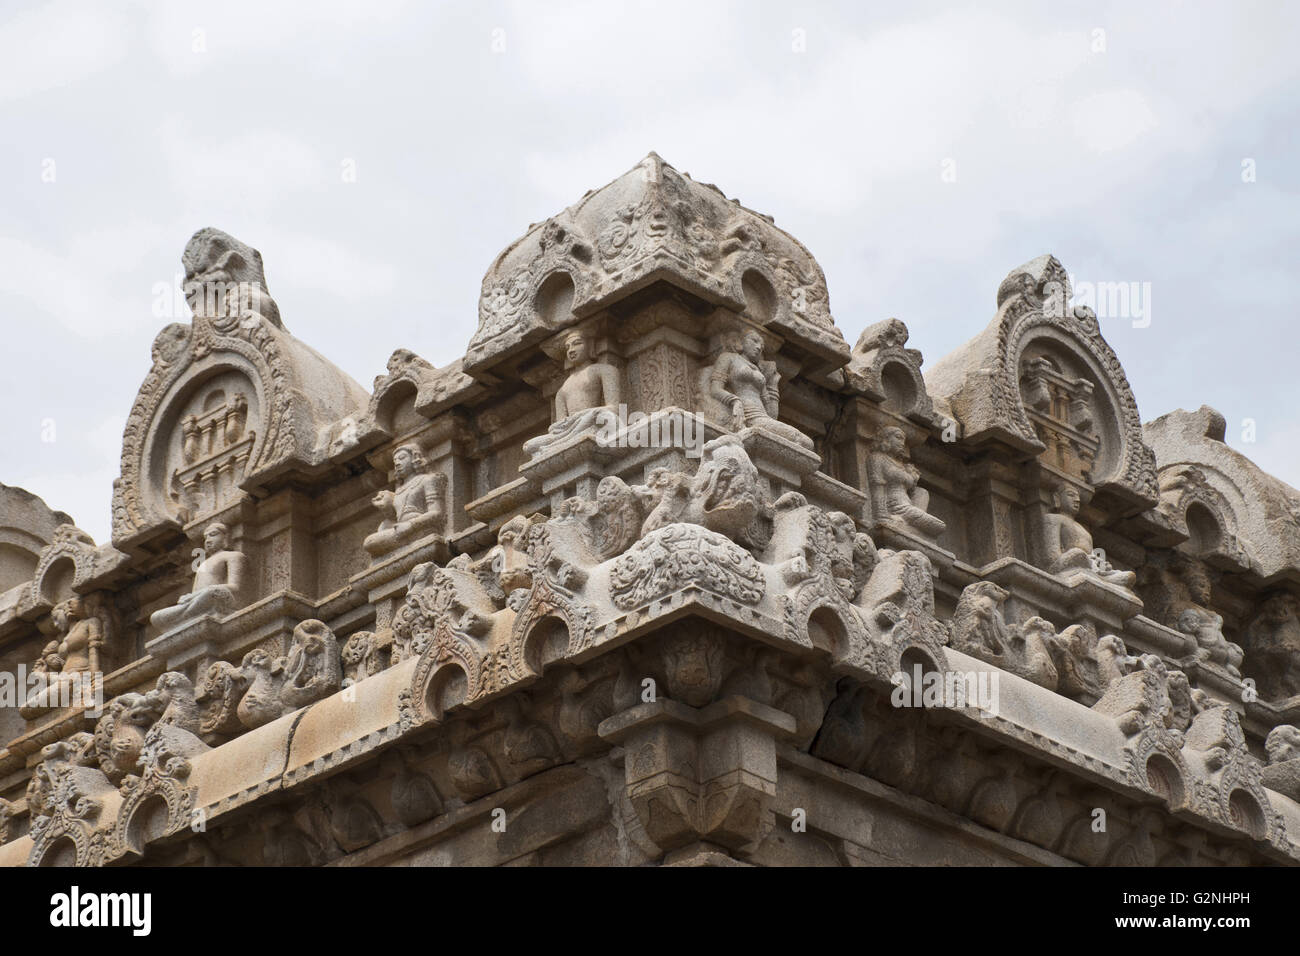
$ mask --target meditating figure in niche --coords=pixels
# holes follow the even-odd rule
[[[1259,613],[1246,629],[1248,653],[1246,660],[1245,674],[1256,680],[1260,696],[1269,701],[1300,695],[1300,603],[1290,594],[1282,592],[1273,595],[1264,602]]]
[[[617,408],[622,402],[619,372],[613,365],[595,361],[591,339],[587,333],[574,328],[562,339],[567,377],[555,395],[555,420],[546,434],[532,438],[524,444],[525,453],[534,458],[547,447],[592,428],[617,422]]]
[[[206,527],[204,534],[204,558],[197,568],[192,591],[182,596],[175,605],[155,611],[151,616],[151,622],[162,631],[167,631],[181,623],[207,615],[225,616],[247,604],[247,590],[250,584],[247,558],[241,552],[229,548],[227,527],[220,521]]]
[[[715,405],[714,414],[732,429],[752,427],[762,428],[805,447],[812,447],[812,440],[795,428],[777,420],[779,409],[779,375],[775,362],[763,360],[764,345],[762,335],[751,329],[730,342],[706,374],[706,394]]]
[[[946,523],[939,518],[928,513],[929,493],[918,485],[920,471],[909,461],[905,434],[901,428],[890,426],[882,430],[868,459],[868,475],[876,521],[892,519],[927,537],[936,537],[944,531]]]
[[[372,500],[372,504],[386,515],[377,530],[363,541],[363,548],[374,557],[385,554],[406,543],[418,539],[435,530],[441,532],[445,526],[446,511],[445,506],[446,474],[432,472],[418,444],[401,445],[393,453],[396,487],[394,491],[382,490]]]
[[[1094,553],[1092,535],[1076,518],[1082,504],[1079,490],[1070,483],[1061,483],[1054,488],[1052,495],[1054,512],[1043,516],[1043,549],[1048,571],[1057,575],[1066,575],[1076,571],[1081,571],[1101,580],[1127,589],[1132,587],[1137,579],[1134,572],[1113,569],[1100,552]]]

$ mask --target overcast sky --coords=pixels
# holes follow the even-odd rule
[[[1136,282],[1144,315],[1101,316],[1102,331],[1123,361],[1144,419],[1209,403],[1227,415],[1229,442],[1293,485],[1300,485],[1300,384],[1296,324],[1300,238],[1300,3],[908,4],[519,2],[441,5],[389,2],[34,3],[0,0],[0,312],[4,325],[0,482],[27,487],[105,542],[125,418],[149,366],[154,333],[174,318],[155,316],[155,286],[176,276],[184,243],[199,226],[218,226],[259,249],[286,327],[368,387],[398,346],[442,366],[462,353],[474,329],[481,276],[495,255],[524,231],[634,165],[649,151],[775,220],[807,245],[826,272],[833,314],[850,345],[867,324],[896,315],[930,363],[978,332],[992,319],[997,285],[1011,268],[1049,251],[1082,283]],[[1255,442],[1243,442],[1242,420],[1255,420]]]

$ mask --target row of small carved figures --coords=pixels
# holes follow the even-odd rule
[[[367,667],[377,667],[377,651],[368,632],[356,633],[341,654],[334,633],[320,620],[305,620],[295,627],[289,655],[273,657],[264,647],[253,648],[237,668],[221,660],[210,665],[197,691],[189,677],[179,671],[161,674],[153,691],[118,695],[104,710],[93,732],[80,732],[45,747],[26,791],[33,832],[62,805],[74,816],[84,816],[90,806],[84,798],[92,791],[112,785],[127,793],[149,774],[180,774],[185,772],[187,758],[325,697],[369,674]],[[0,825],[14,817],[13,805],[0,800]],[[93,772],[92,785],[78,784],[75,769]],[[353,676],[344,678],[344,660]]]
[[[853,602],[883,555],[848,515],[810,506],[801,494],[789,493],[769,504],[742,444],[732,435],[709,443],[694,477],[655,471],[646,486],[630,487],[611,475],[600,482],[595,501],[567,500],[551,519],[515,517],[499,530],[497,547],[479,562],[461,554],[447,564],[475,584],[482,600],[452,601],[456,628],[479,631],[470,618],[507,606],[518,610],[541,566],[555,558],[536,547],[538,525],[576,524],[590,554],[587,561],[574,556],[571,573],[581,575],[581,565],[614,557],[668,524],[696,524],[739,543],[780,566],[791,585],[818,569],[832,577],[846,600]],[[166,674],[153,693],[122,695],[111,703],[95,733],[97,758],[110,778],[122,779],[136,771],[145,734],[155,723],[178,727],[214,744],[273,720],[386,668],[411,652],[411,635],[400,610],[393,631],[356,632],[340,651],[334,634],[322,621],[310,620],[297,625],[288,657],[276,657],[261,646],[249,652],[238,667],[222,660],[211,664],[196,691],[183,674]],[[1100,700],[1115,681],[1141,667],[1115,635],[1098,638],[1089,625],[1074,625],[1059,633],[1043,618],[1007,625],[1001,609],[1008,592],[990,582],[977,582],[964,589],[952,621],[942,626],[952,647],[1088,705]],[[406,603],[419,614],[424,582],[435,568],[424,564],[413,572]],[[773,543],[774,517],[782,529]]]
[[[81,732],[45,747],[26,792],[32,835],[38,836],[58,811],[83,819],[98,813],[98,794],[115,785],[125,796],[140,784],[142,775],[160,774],[182,779],[189,773],[187,760],[225,738],[276,719],[382,669],[388,649],[369,632],[358,632],[340,654],[332,632],[319,621],[309,620],[297,626],[290,655],[273,659],[260,647],[250,652],[239,669],[221,661],[211,665],[197,693],[186,675],[168,671],[147,694],[130,693],[114,698],[92,733]],[[1214,772],[1245,749],[1240,727],[1225,704],[1190,686],[1184,673],[1168,668],[1156,655],[1129,657],[1118,637],[1093,638],[1088,628],[1080,626],[1052,636],[1034,618],[1027,629],[1040,631],[1049,659],[1060,666],[1071,696],[1101,692],[1092,709],[1114,719],[1122,732],[1131,737],[1153,727],[1168,735],[1177,747],[1197,751],[1206,770]],[[1264,785],[1300,802],[1300,728],[1282,724],[1271,731],[1264,744],[1269,759],[1260,776]],[[971,640],[1007,635],[1006,629],[988,628],[988,590],[973,584],[967,606],[949,627],[956,645],[973,651]],[[0,843],[7,842],[16,812],[13,805],[0,800]],[[1050,662],[1039,659],[1035,676],[1042,676]],[[344,665],[353,676],[343,677]]]
[[[136,785],[141,774],[175,771],[185,757],[267,723],[381,671],[414,650],[405,616],[399,612],[394,633],[355,632],[341,650],[331,629],[318,619],[301,622],[294,630],[290,654],[279,657],[258,646],[247,654],[238,668],[222,660],[211,664],[196,690],[185,674],[166,672],[151,692],[123,694],[111,702],[92,734],[84,733],[48,746],[28,788],[28,806],[34,823],[53,812],[56,801],[76,794],[59,788],[60,767],[90,768],[125,791]],[[1074,625],[1059,633],[1042,617],[1008,626],[1000,608],[1007,592],[991,582],[976,582],[964,590],[952,620],[942,625],[950,646],[1078,701],[1112,717],[1127,735],[1158,724],[1178,742],[1198,716],[1223,707],[1154,655],[1131,657],[1118,636],[1097,637],[1090,625]],[[460,555],[447,566],[477,579],[492,576],[512,598],[531,585],[531,570],[519,564],[528,549],[528,530],[540,522],[517,518],[501,529],[499,548],[479,563]],[[1264,780],[1274,789],[1300,800],[1300,731],[1285,724],[1273,729],[1265,744],[1271,761]],[[407,603],[416,609],[425,601],[427,584],[440,571],[424,564],[413,571]],[[835,570],[850,576],[853,562],[846,554]],[[555,521],[581,520],[571,508]],[[12,805],[4,805],[0,817],[13,818]],[[861,580],[842,582],[855,592]],[[800,502],[801,496],[785,501],[786,509]]]

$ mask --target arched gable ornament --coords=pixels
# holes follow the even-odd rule
[[[523,672],[512,670],[507,659],[493,645],[495,606],[476,575],[462,567],[439,567],[432,563],[422,563],[412,570],[405,599],[393,619],[394,646],[398,657],[415,656],[419,658],[409,690],[413,716],[419,722],[443,719],[439,707],[431,704],[431,689],[437,676],[447,666],[456,666],[464,675],[466,684],[463,703],[471,703],[527,676]]]
[[[40,866],[63,844],[68,843],[74,848],[73,865],[80,867],[101,866],[106,861],[107,829],[100,825],[114,818],[120,799],[117,789],[99,769],[91,765],[87,755],[94,742],[91,734],[84,733],[47,745],[28,785],[27,800],[31,822],[29,834],[32,840],[28,861],[28,866]]]
[[[765,217],[727,199],[717,188],[697,182],[651,153],[631,170],[530,231],[499,254],[484,277],[479,305],[479,326],[468,347],[463,368],[476,375],[519,348],[538,341],[655,282],[665,280],[710,303],[749,314],[758,324],[771,325],[835,368],[844,363],[849,350],[832,319],[824,273],[804,245]]]
[[[150,823],[151,807],[158,805],[166,810],[157,836],[169,836],[190,827],[195,821],[194,812],[198,788],[188,783],[193,769],[190,758],[211,748],[184,729],[159,722],[147,732],[140,756],[140,774],[127,776],[118,788],[124,797],[106,846],[106,857],[112,859],[127,855],[138,856],[145,850],[142,831]]]
[[[415,409],[428,418],[449,406],[483,392],[483,387],[462,371],[460,360],[438,369],[408,349],[396,349],[388,360],[386,374],[375,377],[368,409],[358,428],[359,435],[367,435],[376,432],[388,437],[394,436],[394,417],[399,406],[413,396]]]
[[[195,314],[191,326],[173,322],[158,333],[152,348],[153,364],[137,395],[124,430],[120,477],[114,482],[113,541],[120,545],[162,528],[180,526],[238,500],[241,483],[293,459],[313,463],[329,451],[318,447],[322,427],[349,415],[360,418],[369,399],[365,392],[332,364],[284,331],[275,303],[266,291],[259,253],[219,230],[203,229],[191,239],[182,258],[186,271],[186,293]]]
[[[289,457],[295,450],[293,408],[289,386],[289,371],[278,340],[283,335],[261,320],[238,324],[225,334],[207,319],[196,316],[192,330],[178,324],[168,325],[154,341],[154,363],[133,404],[124,433],[120,478],[114,482],[113,541],[123,542],[159,526],[184,524],[196,517],[185,504],[176,480],[179,470],[166,471],[167,443],[187,426],[181,421],[169,420],[168,411],[187,402],[208,381],[227,372],[245,379],[251,396],[236,440],[250,445],[241,464],[244,478]],[[223,438],[236,430],[213,424]]]
[[[71,524],[62,524],[56,529],[51,543],[42,550],[27,596],[27,605],[32,606],[42,603],[46,596],[45,581],[47,575],[54,566],[64,560],[72,562],[74,570],[70,585],[75,589],[85,584],[95,573],[98,554],[98,549],[93,540],[87,533]]]
[[[1244,568],[1260,571],[1260,563],[1250,542],[1240,536],[1240,523],[1232,503],[1214,484],[1207,473],[1216,471],[1209,466],[1181,463],[1161,468],[1158,474],[1159,498],[1157,509],[1175,531],[1190,538],[1194,533],[1188,522],[1188,511],[1195,505],[1200,505],[1214,517],[1219,529],[1218,539],[1214,542],[1210,553],[1221,556]],[[1224,475],[1216,475],[1220,482],[1232,488],[1231,479]]]
[[[907,326],[896,317],[873,324],[864,330],[853,348],[852,359],[845,371],[854,386],[893,410],[928,426],[941,426],[947,419],[936,413],[921,372],[923,357],[919,350],[905,347],[909,337]]]
[[[531,334],[549,329],[547,319],[564,319],[545,300],[549,291],[573,304],[590,298],[595,277],[591,267],[595,256],[591,244],[575,225],[562,214],[547,221],[541,228],[531,257],[519,265],[510,264],[516,249],[526,244],[533,233],[529,233],[502,252],[484,277],[479,304],[479,326],[467,349],[466,364],[472,364],[491,342],[494,349],[525,340]],[[568,291],[558,287],[567,280]]]
[[[1101,334],[1095,313],[1087,307],[1069,307],[1072,291],[1067,271],[1056,258],[1045,254],[1010,272],[997,291],[998,313],[989,327],[961,353],[942,360],[928,378],[933,390],[949,400],[962,423],[967,440],[984,434],[998,436],[1038,455],[1046,451],[1022,391],[1023,360],[1030,345],[1050,349],[1086,370],[1087,381],[1073,380],[1083,398],[1091,400],[1107,420],[1099,421],[1102,463],[1088,475],[1091,483],[1100,490],[1112,491],[1138,507],[1149,508],[1156,504],[1157,488],[1154,452],[1145,444],[1137,405],[1120,362]],[[1095,424],[1089,419],[1083,426],[1089,429]],[[1046,365],[1043,374],[1054,374]]]
[[[1155,515],[1172,530],[1193,539],[1189,550],[1220,558],[1216,563],[1252,568],[1264,578],[1293,573],[1300,564],[1300,492],[1260,469],[1258,465],[1225,442],[1226,423],[1222,414],[1206,405],[1194,411],[1178,409],[1145,424],[1144,433],[1159,462],[1160,506]],[[1195,505],[1202,505],[1219,523],[1217,543],[1203,513],[1199,522],[1187,522],[1188,513]]]

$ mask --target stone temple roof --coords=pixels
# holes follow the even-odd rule
[[[63,512],[50,509],[43,499],[25,489],[0,483],[0,592],[4,592],[15,585],[30,580],[35,569],[41,552],[53,539],[57,528],[61,525],[73,523],[72,518]]]
[[[1220,525],[1218,534],[1228,536],[1244,561],[1269,582],[1300,577],[1300,491],[1263,470],[1247,456],[1226,444],[1226,422],[1222,413],[1205,405],[1195,411],[1177,409],[1145,424],[1144,435],[1155,453],[1160,472],[1161,506],[1180,531],[1187,532],[1187,509],[1196,501],[1206,505]]]
[[[761,323],[774,325],[835,365],[848,361],[848,348],[832,318],[824,273],[805,246],[766,217],[726,197],[717,187],[697,182],[651,152],[638,165],[545,222],[536,224],[497,257],[484,277],[479,305],[479,327],[469,346],[465,369],[472,374],[556,331],[572,318],[581,319],[657,281],[665,281],[712,304],[745,311]]]

